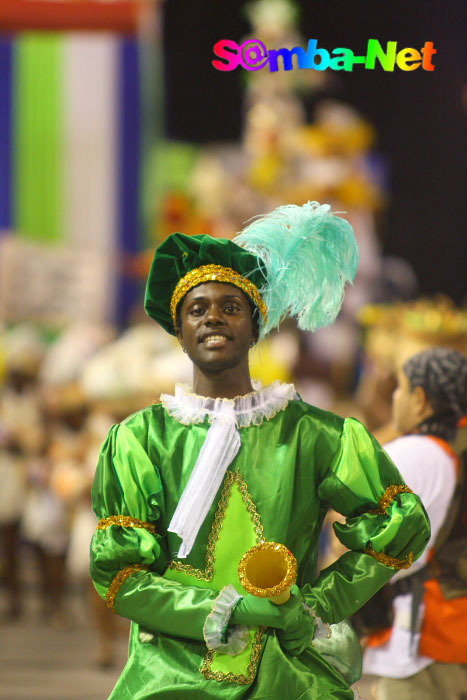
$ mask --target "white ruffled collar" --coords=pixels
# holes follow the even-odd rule
[[[204,397],[193,393],[191,387],[186,384],[177,384],[175,388],[175,395],[162,394],[160,398],[163,406],[170,416],[184,425],[203,423],[207,415],[210,425],[227,407],[233,407],[238,428],[261,424],[264,420],[268,420],[287,407],[289,401],[299,397],[293,384],[284,384],[277,380],[264,388],[260,381],[252,380],[254,391],[242,396],[238,396],[232,399]]]

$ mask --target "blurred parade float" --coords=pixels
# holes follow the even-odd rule
[[[396,301],[390,304],[368,305],[360,310],[358,317],[363,333],[364,356],[360,383],[356,395],[356,400],[361,411],[365,422],[382,444],[397,436],[389,423],[391,411],[391,396],[396,384],[396,373],[410,357],[419,352],[433,346],[441,346],[467,353],[467,308],[457,308],[448,297],[440,296],[432,299],[424,298],[410,302]]]

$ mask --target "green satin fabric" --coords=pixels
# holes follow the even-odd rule
[[[156,524],[157,536],[141,528],[110,527],[96,531],[91,550],[91,572],[98,591],[103,596],[117,572],[132,563],[146,563],[151,571],[135,573],[124,582],[115,599],[116,612],[133,620],[129,660],[111,696],[112,700],[150,700],[157,698],[248,698],[300,700],[333,699],[350,700],[354,696],[348,684],[330,661],[333,653],[325,654],[311,646],[298,657],[288,657],[280,647],[273,629],[266,632],[262,655],[254,683],[248,685],[205,679],[200,670],[206,651],[201,630],[218,592],[216,576],[209,585],[190,576],[183,583],[162,577],[181,540],[166,530],[209,430],[209,423],[185,426],[172,419],[160,404],[139,412],[112,429],[101,453],[93,489],[93,503],[97,516],[126,515]],[[410,493],[397,496],[385,515],[373,515],[367,512],[376,507],[387,486],[404,483],[391,460],[357,420],[339,418],[296,399],[269,421],[240,430],[242,446],[229,470],[240,471],[262,522],[265,539],[284,543],[295,555],[299,564],[298,582],[308,604],[325,622],[336,623],[354,614],[395,572],[362,551],[367,545],[401,559],[411,551],[417,559],[429,539],[429,521],[418,497]],[[316,577],[318,538],[329,505],[346,516],[348,522],[335,528],[341,541],[351,550]],[[186,562],[199,569],[206,568],[206,548],[219,499],[212,506]],[[250,540],[243,543],[241,531],[231,533],[236,551],[246,551]],[[155,635],[147,642],[140,641],[140,627]]]
[[[320,653],[346,679],[349,684],[352,684],[360,679],[362,671],[362,657],[360,643],[356,634],[349,622],[345,620],[332,626],[332,634],[330,638],[323,637],[313,640],[313,648]]]

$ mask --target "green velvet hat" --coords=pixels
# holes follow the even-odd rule
[[[267,315],[266,306],[259,291],[265,282],[264,266],[259,258],[228,239],[214,238],[208,235],[197,235],[189,236],[182,233],[173,233],[157,248],[147,282],[144,305],[147,314],[162,326],[168,332],[175,336],[176,308],[188,291],[198,285],[210,281],[225,282],[238,287],[244,291],[259,309],[264,319]]]
[[[353,280],[358,266],[359,253],[353,230],[349,222],[330,211],[330,205],[308,202],[302,206],[285,205],[251,221],[234,240],[216,238],[206,235],[187,236],[181,233],[173,233],[157,249],[146,287],[145,304],[146,312],[170,333],[175,334],[177,307],[189,290],[202,283],[213,281],[229,283],[243,290],[259,309],[260,339],[288,316],[296,318],[300,329],[313,331],[334,321],[341,307],[345,285]]]

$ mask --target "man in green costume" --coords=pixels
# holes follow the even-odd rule
[[[286,314],[296,315],[300,327],[312,329],[333,321],[340,307],[345,281],[353,279],[359,257],[350,224],[315,202],[300,207],[282,207],[250,225],[235,241],[174,233],[157,250],[148,281],[145,303],[147,313],[177,337],[193,363],[193,387],[178,385],[174,396],[162,395],[161,402],[136,413],[112,428],[102,449],[93,489],[93,505],[99,521],[91,550],[91,573],[97,590],[115,612],[132,620],[129,660],[110,698],[116,700],[188,699],[349,700],[354,697],[350,685],[362,672],[359,643],[346,620],[401,568],[406,568],[421,554],[429,537],[429,523],[419,499],[412,493],[385,452],[357,420],[342,418],[304,403],[292,386],[276,382],[266,388],[251,382],[248,365],[248,349]],[[298,578],[288,602],[280,606],[246,592],[239,581],[238,566],[245,551],[263,540],[285,544],[298,560]],[[319,534],[329,506],[346,516],[346,524],[335,524],[336,534],[349,551],[317,576],[316,567]]]

